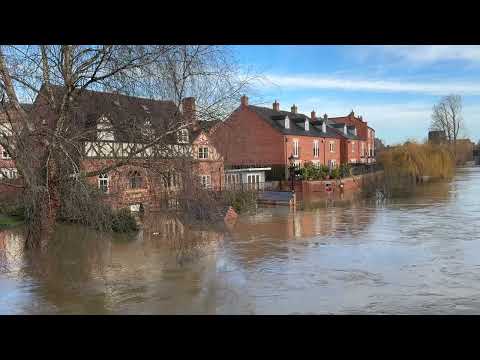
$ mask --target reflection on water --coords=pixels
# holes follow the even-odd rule
[[[476,232],[480,222],[480,168],[460,169],[455,179],[449,183],[434,183],[417,187],[413,193],[388,201],[349,199],[330,201],[311,199],[305,202],[303,208],[294,212],[282,207],[264,209],[253,215],[241,216],[232,228],[192,226],[182,223],[178,218],[153,215],[145,220],[142,232],[129,236],[102,234],[85,228],[68,225],[60,226],[47,252],[39,254],[23,254],[21,229],[0,232],[0,313],[90,313],[228,314],[299,313],[480,313],[480,303],[477,296],[480,286],[480,242]]]

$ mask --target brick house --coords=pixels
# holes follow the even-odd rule
[[[370,164],[375,162],[375,132],[373,128],[369,127],[367,122],[360,116],[356,117],[352,109],[349,115],[342,117],[335,117],[329,118],[329,125],[343,127],[344,124],[348,127],[355,127],[358,140],[348,139],[346,141],[348,146],[355,147],[354,143],[358,141],[359,159],[357,162]]]
[[[18,171],[10,153],[0,145],[0,181],[3,180],[0,184],[0,200],[12,196],[16,196],[21,189],[22,188],[13,185],[21,185],[21,181],[19,178]],[[14,112],[10,112],[10,118],[5,111],[0,111],[0,137],[4,140],[8,141],[8,139],[16,129],[14,127],[16,123],[14,116]],[[23,103],[21,106],[27,113],[31,110],[32,104]]]
[[[106,166],[122,160],[148,143],[161,137],[165,139],[160,144],[134,155],[134,160],[105,174],[87,178],[87,181],[104,192],[105,201],[115,208],[129,207],[133,210],[139,209],[140,204],[154,206],[164,200],[170,201],[181,188],[183,174],[191,175],[206,188],[220,187],[223,177],[223,160],[210,141],[209,132],[214,122],[197,120],[195,98],[184,98],[179,109],[173,101],[161,101],[110,93],[84,90],[76,98],[72,108],[75,129],[71,130],[78,134],[77,146],[81,153],[77,159],[80,171],[97,171]],[[51,126],[54,118],[48,105],[44,86],[33,103],[34,122],[40,126]],[[65,89],[57,86],[52,86],[56,100],[62,99]],[[183,124],[191,124],[178,131],[174,131]]]
[[[301,166],[306,162],[333,167],[338,166],[341,162],[341,142],[343,138],[341,132],[328,125],[327,115],[319,119],[313,110],[310,117],[298,112],[295,105],[291,106],[291,111],[281,111],[279,102],[275,101],[271,108],[249,105],[247,96],[242,96],[241,104],[223,123],[216,127],[212,135],[212,139],[216,147],[223,157],[226,168],[239,168],[272,167],[271,171],[267,172],[266,180],[283,179],[288,178],[289,157],[293,156],[295,165]]]

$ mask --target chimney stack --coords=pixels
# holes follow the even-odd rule
[[[277,112],[280,111],[279,103],[278,103],[276,99],[275,102],[271,105],[273,105],[273,110]]]
[[[185,121],[189,124],[191,124],[193,130],[197,130],[199,126],[198,123],[196,115],[196,105],[195,98],[193,97],[189,97],[182,99],[182,110]]]
[[[244,107],[248,107],[248,97],[245,95],[244,94],[241,98],[241,105]]]
[[[312,110],[311,115],[311,119],[312,121],[316,120],[316,114],[314,110]]]
[[[294,103],[293,106],[291,108],[291,113],[296,114],[297,114],[297,110],[298,110],[296,105]]]

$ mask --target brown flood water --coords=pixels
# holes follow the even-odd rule
[[[28,258],[21,250],[21,229],[0,232],[0,314],[340,314],[480,314],[480,200],[480,168],[462,168],[451,183],[433,183],[419,187],[414,195],[387,201],[354,201],[325,206],[325,202],[310,205],[293,213],[287,208],[261,208],[257,214],[241,216],[232,229],[218,227],[192,228],[175,220],[156,217],[149,220],[144,230],[133,236],[114,236],[102,234],[80,227],[64,225],[59,228],[53,245],[42,258]]]

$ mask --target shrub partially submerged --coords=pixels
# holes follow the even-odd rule
[[[223,200],[226,206],[232,206],[237,213],[252,211],[256,209],[257,201],[257,193],[254,191],[245,191],[225,191],[223,195]]]
[[[310,162],[306,162],[302,168],[299,171],[301,178],[305,180],[325,180],[328,178],[334,179],[338,179],[346,177],[351,175],[351,170],[349,164],[343,164],[339,167],[332,168],[331,170],[328,166],[324,165],[317,166]]]
[[[59,215],[59,220],[63,221],[79,223],[96,229],[102,231],[127,232],[138,230],[138,226],[134,217],[128,209],[115,210],[103,201],[101,193],[95,188],[88,184],[76,181],[72,181],[70,188],[66,191],[62,197],[62,203]]]

